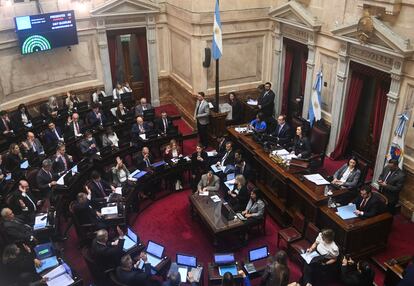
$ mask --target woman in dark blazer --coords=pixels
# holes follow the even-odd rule
[[[237,124],[241,124],[243,120],[243,108],[242,104],[238,98],[237,98],[235,93],[233,92],[231,92],[227,95],[229,96],[228,103],[228,104],[232,106],[232,118],[231,123],[237,125]]]
[[[330,183],[332,184],[342,188],[352,189],[357,187],[361,175],[361,171],[358,168],[358,161],[356,157],[351,157],[346,164],[345,164],[334,173],[332,182]]]
[[[305,159],[310,157],[311,153],[311,148],[309,139],[306,136],[302,126],[298,126],[296,129],[296,135],[294,139],[294,143],[292,151],[298,158],[302,158]]]
[[[229,202],[235,212],[239,212],[244,211],[246,207],[249,200],[250,199],[247,187],[247,183],[245,177],[242,175],[237,175],[235,179],[235,187],[233,190],[229,190],[228,192],[229,198]]]
[[[18,107],[16,112],[14,116],[14,119],[16,123],[17,128],[20,130],[20,129],[24,129],[26,125],[30,124],[32,120],[32,117],[30,113],[29,113],[25,104],[20,104]]]
[[[116,117],[119,122],[123,122],[125,118],[129,111],[128,109],[124,107],[123,103],[120,100],[117,106],[116,113]]]

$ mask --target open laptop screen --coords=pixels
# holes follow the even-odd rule
[[[256,261],[261,259],[269,257],[268,256],[268,247],[266,246],[262,246],[264,247],[257,248],[249,251],[249,261],[251,262]]]
[[[177,264],[190,267],[197,267],[197,258],[194,256],[187,255],[181,254],[177,254],[176,256],[176,260]]]
[[[230,264],[235,262],[234,254],[232,253],[227,253],[225,254],[215,254],[214,257],[214,262],[218,265]]]
[[[129,228],[127,228],[127,235],[130,239],[136,243],[138,243],[137,235]]]
[[[163,254],[164,250],[164,247],[152,241],[149,241],[148,244],[147,249],[147,253],[151,254],[159,258],[161,258]]]

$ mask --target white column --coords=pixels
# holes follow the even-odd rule
[[[397,105],[399,98],[399,93],[401,85],[401,75],[395,73],[391,73],[391,83],[389,92],[387,95],[387,104],[381,134],[378,150],[376,158],[373,179],[373,186],[378,187],[376,182],[383,169],[386,155],[389,149],[389,145],[393,134],[393,124],[396,114]]]
[[[276,26],[274,35],[273,52],[273,60],[271,76],[271,80],[274,92],[276,94],[274,102],[274,109],[276,116],[280,113],[281,105],[281,101],[283,90],[282,85],[283,87],[282,76],[283,72],[282,65],[282,57],[283,43],[280,31],[279,23],[275,23]]]
[[[102,64],[103,78],[105,92],[108,94],[112,94],[113,85],[112,81],[110,65],[110,60],[109,55],[108,44],[105,26],[105,22],[102,18],[97,20],[98,43],[101,61]]]
[[[159,94],[158,75],[157,47],[156,42],[156,31],[155,20],[153,16],[149,16],[147,19],[147,28],[146,26],[147,38],[148,62],[150,87],[151,97],[151,104],[154,106],[159,106],[160,104]]]
[[[339,134],[341,130],[344,110],[345,101],[347,89],[347,83],[349,64],[349,59],[347,53],[348,48],[347,44],[342,44],[339,53],[337,69],[336,83],[336,87],[333,96],[333,101],[331,115],[332,113],[332,120],[331,125],[330,136],[328,145],[327,150],[327,154],[329,154],[334,150]]]
[[[304,97],[303,102],[302,117],[306,119],[308,118],[309,104],[310,106],[312,87],[313,78],[315,63],[315,47],[312,43],[312,45],[308,45],[308,58],[306,63],[307,65],[306,77],[305,86]]]

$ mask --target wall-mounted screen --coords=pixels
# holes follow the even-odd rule
[[[69,11],[65,11],[36,15],[15,17],[16,31],[22,55],[49,50],[59,47],[65,47],[78,44],[78,40],[75,16],[73,9]]]

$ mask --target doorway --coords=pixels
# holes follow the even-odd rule
[[[149,83],[148,60],[148,56],[146,38],[146,28],[138,28],[140,29],[116,30],[107,31],[108,46],[110,61],[111,74],[113,87],[118,83],[122,84],[128,82],[133,91],[133,94],[137,100],[143,97],[147,98],[147,102],[151,102],[151,97]]]

